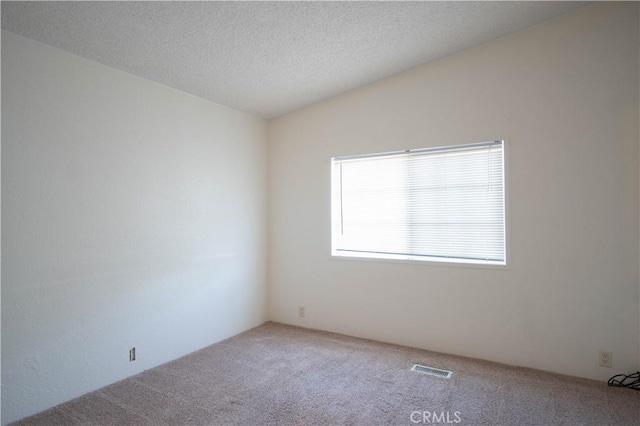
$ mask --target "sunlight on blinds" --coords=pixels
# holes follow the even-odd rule
[[[400,259],[443,260],[477,263],[505,264],[504,166],[503,141],[487,143],[353,157],[332,158],[332,228],[333,254],[339,256],[384,257]]]

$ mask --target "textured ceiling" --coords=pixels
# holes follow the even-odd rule
[[[3,29],[79,55],[110,66],[264,118],[272,118],[425,63],[561,15],[589,2],[12,2],[2,1],[1,6]]]

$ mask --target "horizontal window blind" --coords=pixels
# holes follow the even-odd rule
[[[502,140],[486,143],[351,157],[332,158],[332,242],[334,255],[430,260],[466,261],[474,263],[505,264],[504,161],[504,149]]]

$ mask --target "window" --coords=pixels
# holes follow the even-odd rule
[[[332,158],[332,255],[372,258],[399,259],[505,265],[504,141],[494,142],[346,157]]]

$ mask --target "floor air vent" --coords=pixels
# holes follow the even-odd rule
[[[415,364],[411,369],[411,371],[443,378],[450,378],[454,374],[450,371],[434,368]]]

